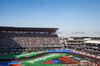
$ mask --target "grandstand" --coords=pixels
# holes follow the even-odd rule
[[[59,48],[63,47],[62,46],[60,43],[59,39],[56,33],[55,35],[55,32],[59,29],[57,28],[34,28],[20,27],[6,27],[2,26],[1,28],[0,26],[0,49],[1,49],[0,51],[1,53],[6,52],[12,52],[12,51],[16,52],[20,51],[18,52],[25,51],[36,51],[48,49]]]
[[[100,37],[68,37],[68,38],[64,38],[63,40],[64,40],[64,43],[68,49],[69,48],[69,49],[74,49],[74,50],[82,51],[82,52],[86,50],[88,52],[93,54],[94,53],[95,54],[96,53],[96,55],[100,54],[100,49],[99,49],[100,48],[100,44],[97,43],[86,43],[86,42],[99,42],[100,41]],[[91,49],[94,49],[93,51]],[[91,50],[92,52],[90,52]],[[89,49],[90,48],[90,49]],[[88,51],[87,50],[88,50]]]
[[[99,56],[100,56],[100,41],[96,40],[95,41],[93,40],[89,41],[85,41],[84,44],[84,50],[82,51],[89,53]]]

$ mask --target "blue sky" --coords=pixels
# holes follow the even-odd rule
[[[59,28],[58,32],[59,31],[100,31],[100,0],[0,0],[0,26],[6,26],[23,27],[44,27]]]

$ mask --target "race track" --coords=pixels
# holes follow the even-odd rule
[[[89,60],[90,58],[90,61],[94,62],[92,61],[96,62],[96,61],[100,62],[100,59],[95,58],[83,55],[77,53],[67,52],[45,52],[47,53],[43,53],[32,56],[28,57],[24,57],[15,59],[0,59],[0,62],[5,62],[18,61],[28,60],[38,58],[51,53],[62,53],[69,54],[74,56],[85,60]]]

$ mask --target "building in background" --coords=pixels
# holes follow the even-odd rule
[[[100,40],[91,40],[89,41],[85,41],[84,44],[84,52],[96,55],[100,56]]]
[[[65,45],[68,49],[71,49],[80,51],[92,54],[96,55],[100,55],[100,37],[70,37],[66,38],[62,38]]]

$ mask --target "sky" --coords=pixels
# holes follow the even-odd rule
[[[59,28],[58,33],[61,32],[59,33],[63,36],[70,34],[68,33],[72,32],[71,34],[72,36],[74,32],[100,32],[100,4],[100,0],[0,0],[0,26],[5,26],[22,27],[37,27],[54,28]],[[68,34],[66,34],[67,32]],[[96,35],[95,33],[94,35]],[[62,32],[64,33],[61,33]]]

